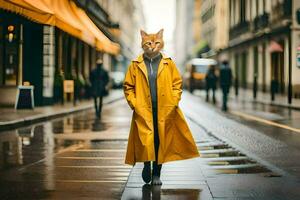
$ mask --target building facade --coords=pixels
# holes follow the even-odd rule
[[[183,35],[182,30],[188,30],[186,36],[186,41],[182,41],[181,47],[188,43],[188,46],[185,50],[187,54],[186,58],[199,57],[211,57],[215,56],[221,50],[227,47],[228,43],[228,15],[229,9],[228,0],[224,0],[220,1],[216,0],[194,0],[190,3],[192,7],[188,6],[188,12],[183,14],[184,6],[179,4],[187,4],[187,2],[178,2],[177,8],[179,13],[177,22],[178,26],[178,32],[181,28],[181,32],[179,34]],[[184,29],[180,26],[181,23],[185,25],[181,25]],[[192,36],[189,33],[191,32]]]
[[[191,58],[191,56],[194,44],[193,41],[193,37],[192,26],[194,6],[194,0],[177,0],[176,3],[176,24],[174,36],[175,50],[175,61],[181,72],[182,70],[183,72],[186,61]]]
[[[202,41],[206,43],[209,47],[208,51],[206,56],[210,56],[215,55],[218,51],[227,47],[228,43],[228,0],[221,0],[223,1],[215,0],[202,0],[200,8],[201,26],[201,31],[200,36]]]
[[[12,3],[8,1],[0,0],[0,94],[3,98],[0,99],[0,104],[5,106],[14,104],[18,86],[23,85],[25,81],[26,83],[34,86],[34,100],[36,105],[49,105],[63,100],[63,80],[74,80],[75,84],[75,92],[78,99],[89,96],[89,73],[96,65],[96,60],[101,57],[104,61],[104,65],[109,71],[122,70],[127,65],[126,61],[128,52],[134,52],[138,44],[133,35],[133,31],[138,35],[138,26],[143,22],[142,13],[142,9],[139,9],[139,1],[123,1],[77,0],[58,0],[48,1],[32,0],[19,1]],[[136,22],[141,19],[140,23]]]
[[[127,67],[129,63],[135,56],[139,54],[141,49],[139,40],[140,34],[140,29],[145,26],[145,20],[142,5],[140,0],[130,0],[126,1],[114,0],[96,0],[106,11],[110,17],[111,20],[119,24],[119,33],[115,34],[119,41],[121,45],[121,54],[118,58],[121,62],[117,63],[117,65],[113,66],[114,70],[123,71],[125,72]]]
[[[299,78],[300,72],[297,61],[299,42],[299,24],[296,19],[296,15],[297,11],[300,7],[300,2],[296,0],[229,0],[229,42],[228,47],[225,52],[227,53],[230,59],[230,63],[234,71],[236,94],[238,94],[239,88],[252,89],[254,99],[257,95],[257,91],[277,93],[287,96],[287,100],[290,104],[293,97],[299,96],[299,86],[300,82]]]

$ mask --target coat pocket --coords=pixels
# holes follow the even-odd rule
[[[151,139],[152,130],[151,126],[152,126],[152,117],[151,113],[147,108],[139,106],[138,105],[135,109],[135,120],[136,126],[138,130],[139,140],[140,138],[141,143],[145,146],[149,144],[149,140]]]
[[[137,132],[141,143],[142,143],[143,146],[147,146],[148,145],[150,141],[150,137],[152,132],[149,128],[145,120],[140,118],[136,118],[138,119],[135,119],[135,123],[137,128]]]
[[[162,115],[163,119],[167,120],[170,119],[174,119],[176,116],[176,107],[175,105],[171,105],[169,106],[163,106],[162,109]]]

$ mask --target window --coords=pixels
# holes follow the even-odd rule
[[[0,62],[1,76],[0,81],[1,79],[0,85],[17,85],[18,65],[18,44],[19,46],[18,37],[18,27],[14,24],[7,24],[9,25],[5,25],[0,28],[1,33],[0,34],[0,38],[2,45],[0,45],[0,49],[1,55],[3,55]]]
[[[242,22],[246,21],[246,7],[245,0],[240,0],[240,22]]]
[[[199,65],[195,66],[195,72],[202,73],[206,73],[208,69],[208,66],[202,65]]]

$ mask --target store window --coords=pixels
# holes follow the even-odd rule
[[[4,85],[15,85],[17,84],[17,80],[18,60],[18,43],[17,26],[14,24],[8,24],[3,31],[4,31],[4,77]]]

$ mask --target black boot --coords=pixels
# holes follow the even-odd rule
[[[153,164],[152,180],[152,185],[162,185],[162,183],[160,179],[160,177],[162,165],[158,165],[156,161],[154,161]]]
[[[151,166],[150,162],[144,162],[144,167],[142,173],[142,177],[144,182],[148,184],[151,180]]]

